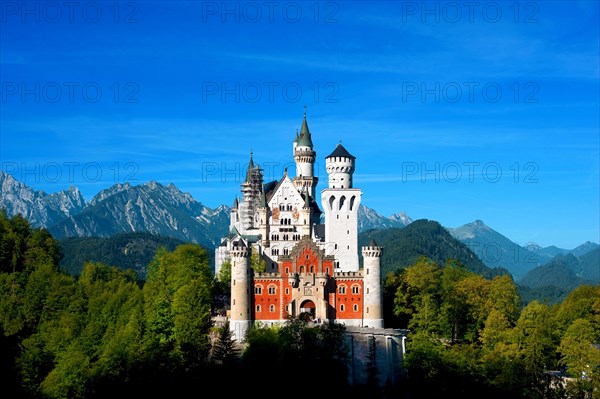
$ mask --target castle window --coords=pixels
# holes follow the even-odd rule
[[[336,244],[338,243],[334,244],[334,249],[337,250],[338,248],[338,244]]]
[[[289,288],[286,288],[285,290],[285,294],[288,295],[289,295]]]
[[[353,209],[356,197],[354,196],[352,196],[350,200],[350,211],[354,210]]]
[[[340,306],[340,312],[344,312],[345,310],[345,306],[346,305],[342,304]]]
[[[310,272],[313,273],[314,273],[314,266],[310,266]]]
[[[276,286],[272,285],[268,287],[268,294],[271,295],[275,295],[276,293]]]
[[[338,288],[338,293],[344,295],[342,294],[346,294],[346,286],[344,285],[340,285]]]
[[[366,293],[368,296],[369,292],[369,288],[366,289]]]
[[[260,313],[261,311],[261,305],[256,305],[256,313]]]
[[[270,305],[270,309],[269,307],[270,312],[275,312],[275,305],[271,304],[273,305]]]
[[[289,254],[289,250],[288,248],[284,248],[283,253],[283,254],[287,256]]]
[[[353,285],[352,288],[352,294],[359,294],[360,292],[360,286],[358,285]]]
[[[343,196],[340,199],[339,206],[339,210],[342,210],[344,207],[345,202],[346,198],[347,197]]]
[[[349,219],[349,215],[347,215],[347,219]]]
[[[255,286],[255,294],[257,295],[261,295],[262,293],[262,286]]]
[[[358,304],[354,304],[353,307],[354,312],[358,312],[359,311],[359,307]]]
[[[285,269],[286,274],[289,274],[289,269],[287,266]]]

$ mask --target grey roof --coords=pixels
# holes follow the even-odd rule
[[[376,247],[378,246],[374,239],[372,237],[368,244],[369,247]]]
[[[352,159],[357,159],[352,155],[345,149],[341,143],[339,143],[331,154],[326,157],[326,158],[339,157],[344,157]]]
[[[246,178],[245,182],[251,182],[252,178],[252,170],[254,169],[253,156],[252,152],[250,152],[250,159],[249,164],[247,169]]]

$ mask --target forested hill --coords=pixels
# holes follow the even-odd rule
[[[60,268],[65,272],[75,276],[80,274],[85,262],[99,262],[124,269],[134,270],[141,278],[145,278],[147,266],[155,255],[158,248],[162,247],[171,252],[179,245],[185,242],[171,237],[158,236],[148,233],[139,232],[117,234],[110,237],[91,237],[69,238],[58,240],[63,256],[60,262]]]
[[[501,268],[488,268],[468,246],[454,238],[445,228],[436,221],[421,219],[415,221],[403,228],[392,228],[380,230],[370,230],[359,234],[359,248],[369,243],[371,239],[384,248],[381,262],[382,266],[382,279],[390,272],[395,272],[415,263],[419,257],[424,256],[441,265],[445,264],[448,259],[455,259],[461,262],[471,271],[486,277],[492,277],[496,275],[508,274],[508,270]]]

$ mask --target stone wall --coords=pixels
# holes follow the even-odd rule
[[[408,331],[399,329],[385,329],[353,327],[347,326],[346,331],[346,338],[350,355],[350,363],[348,367],[348,381],[350,385],[369,385],[369,374],[376,379],[377,385],[381,387],[390,386],[395,386],[408,375],[403,363],[405,350],[405,342]]]

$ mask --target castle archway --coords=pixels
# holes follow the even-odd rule
[[[309,316],[310,319],[314,319],[316,315],[316,306],[314,302],[310,300],[305,300],[307,301],[302,302],[300,306],[300,315],[305,317]],[[307,313],[304,316],[303,313]]]

